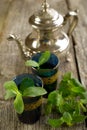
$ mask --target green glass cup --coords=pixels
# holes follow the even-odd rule
[[[43,81],[44,87],[47,91],[49,93],[47,95],[51,92],[56,89],[57,85],[58,74],[59,62],[59,58],[53,53],[51,53],[49,60],[47,62],[40,66],[40,68],[38,69],[34,67],[32,67],[32,72],[37,75],[41,77]],[[36,61],[37,63],[40,57],[43,52],[41,52],[36,54],[32,57],[32,60]]]
[[[16,114],[18,115],[18,119],[22,122],[28,124],[33,124],[40,119],[41,114],[41,110],[42,100],[41,96],[36,96],[38,97],[23,97],[24,106],[24,110],[22,114]],[[43,87],[43,82],[40,77],[37,76],[32,74],[22,74],[17,76],[13,79],[14,81],[18,87],[19,91],[20,89],[20,85],[23,79],[26,78],[31,78],[34,82],[35,86],[38,87],[38,86]]]

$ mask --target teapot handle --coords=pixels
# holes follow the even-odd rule
[[[78,21],[78,10],[74,10],[76,11],[69,11],[64,17],[64,26],[67,22],[67,20],[71,20],[72,17],[72,20],[69,28],[68,31],[67,35],[70,36],[77,25]]]

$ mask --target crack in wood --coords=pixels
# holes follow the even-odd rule
[[[74,53],[74,57],[76,65],[77,73],[78,79],[81,83],[81,78],[79,69],[78,62],[76,54],[76,50],[75,47],[77,44],[75,40],[73,35],[71,36],[73,48]],[[68,10],[71,10],[69,0],[65,0],[66,2],[66,3]]]
[[[74,38],[74,36],[72,36],[72,41],[73,45],[74,55],[76,65],[77,71],[78,79],[81,83],[81,78],[79,69],[78,62],[76,54],[76,48],[75,50],[76,42]]]

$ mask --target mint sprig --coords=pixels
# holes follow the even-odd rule
[[[24,109],[24,105],[23,101],[22,96],[19,92],[16,96],[16,97],[14,101],[14,107],[17,113],[21,114],[22,113]]]
[[[39,58],[38,62],[37,62],[33,60],[27,60],[25,63],[26,66],[30,66],[40,68],[40,66],[47,62],[49,59],[51,54],[50,51],[44,51],[46,52],[42,52],[40,57]]]
[[[6,92],[5,99],[9,99],[13,97],[16,97],[14,101],[14,107],[16,110],[18,114],[19,112],[19,114],[23,112],[24,108],[23,99],[22,98],[22,94],[20,93],[16,84],[14,81],[9,81],[5,83],[4,86],[6,90]]]
[[[66,124],[69,126],[71,126],[76,123],[84,121],[86,117],[83,113],[87,111],[86,105],[87,103],[87,90],[85,88],[76,78],[72,77],[71,73],[66,73],[63,77],[60,83],[59,84],[59,89],[52,92],[48,95],[48,97],[45,111],[46,115],[52,114],[55,111],[59,116],[59,117],[55,119],[56,118],[48,119],[48,124],[52,126],[53,127],[59,127],[65,123]]]
[[[21,114],[24,110],[24,106],[23,97],[34,97],[43,95],[47,93],[45,89],[41,87],[37,87],[34,85],[34,81],[30,78],[24,78],[21,83],[20,85],[20,89],[19,90],[15,82],[13,81],[9,81],[4,84],[4,86],[6,90],[5,98],[6,100],[11,98],[14,97],[15,98],[14,101],[14,107],[17,113]]]

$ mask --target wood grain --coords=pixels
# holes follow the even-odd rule
[[[28,24],[28,20],[30,16],[31,15],[38,9],[40,8],[42,1],[43,0],[36,0],[38,1],[32,0],[2,0],[4,1],[0,1],[0,11],[4,13],[0,13],[0,17],[1,15],[3,16],[3,20],[0,18],[0,31],[2,31],[2,34],[0,42],[0,130],[86,130],[84,123],[79,124],[69,128],[70,127],[64,127],[55,129],[48,126],[45,123],[46,118],[42,114],[40,121],[33,125],[26,125],[22,123],[20,123],[18,119],[15,111],[13,107],[13,101],[5,101],[4,99],[5,89],[4,91],[3,85],[5,81],[10,80],[15,76],[22,73],[28,72],[28,68],[26,68],[24,64],[25,62],[21,55],[20,51],[16,43],[12,41],[13,42],[8,42],[6,38],[7,38],[9,33],[13,33],[18,35],[22,40],[23,42],[25,41],[25,37],[32,31],[32,27]],[[85,6],[86,8],[85,2],[80,1],[82,0],[77,0],[76,4],[74,4],[75,1],[56,0],[52,1],[48,0],[48,1],[53,8],[63,15],[67,13],[69,8],[73,8],[78,6],[78,4],[82,12],[80,17],[79,15],[80,21],[78,25],[78,26],[73,34],[73,38],[74,39],[70,38],[70,45],[71,43],[69,58],[70,56],[71,61],[67,62],[65,58],[61,60],[60,66],[59,69],[59,79],[60,81],[62,75],[67,71],[71,71],[75,77],[78,77],[78,72],[82,81],[86,86],[87,84],[86,80],[87,72],[86,66],[87,62],[87,49],[86,38],[87,40],[86,34],[86,30],[85,26],[87,25],[87,19],[85,19],[87,13],[84,9]],[[7,4],[4,3],[6,2]]]
[[[1,40],[2,30],[3,29],[4,29],[5,20],[7,16],[10,6],[12,2],[12,0],[2,0],[4,1],[0,1],[0,38]]]
[[[86,19],[87,12],[86,7],[87,9],[87,4],[86,0],[83,1],[79,0],[75,1],[77,2],[72,2],[72,0],[70,0],[68,1],[69,5],[68,5],[71,9],[73,8],[77,8],[79,11],[78,15],[79,19],[78,25],[76,29],[73,34],[73,39],[74,45],[76,56],[77,63],[78,67],[79,71],[78,69],[79,73],[80,79],[83,84],[83,85],[87,87],[87,79],[86,81],[87,77],[87,66],[86,68],[87,64],[87,17]]]

